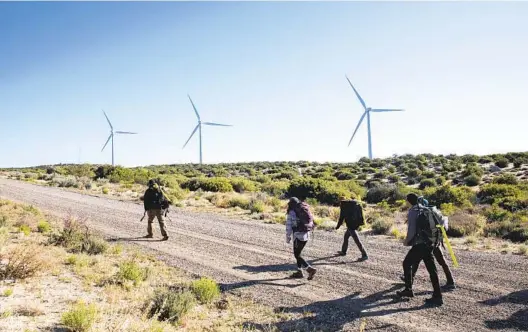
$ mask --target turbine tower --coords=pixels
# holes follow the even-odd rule
[[[190,96],[188,95],[189,100],[191,103],[198,120],[198,123],[184,145],[182,149],[186,146],[197,130],[199,131],[199,156],[200,164],[202,164],[202,125],[214,126],[231,127],[231,125],[222,124],[209,122],[202,122],[199,114],[196,107],[193,102]]]
[[[110,134],[106,142],[101,151],[102,152],[105,148],[111,139],[112,143],[111,144],[112,146],[112,166],[114,166],[114,134],[138,134],[134,132],[114,131],[113,127],[108,117],[104,111],[103,109],[103,112],[108,123],[110,127]]]
[[[375,113],[390,112],[396,112],[405,111],[402,109],[374,109],[370,107],[367,107],[364,101],[355,88],[347,76],[345,76],[348,82],[354,91],[357,97],[361,103],[365,111],[361,117],[349,142],[348,147],[350,145],[362,122],[366,116],[367,117],[368,137],[368,149],[369,159],[373,160],[372,151],[371,127],[370,114],[371,112]]]

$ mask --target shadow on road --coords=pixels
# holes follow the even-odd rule
[[[281,264],[261,265],[256,266],[242,265],[233,268],[239,270],[243,270],[252,273],[275,272],[285,272],[289,271],[293,272],[296,270],[296,266],[294,262],[290,263]],[[337,254],[333,255],[310,260],[306,260],[313,266],[338,265],[343,265],[349,263],[359,263],[356,260],[352,261],[334,261],[336,260],[326,261],[333,258],[342,257]],[[293,254],[292,257],[293,260]]]
[[[109,242],[161,242],[165,240],[161,239],[148,238],[142,237],[131,237],[129,238],[110,238],[106,240]]]
[[[283,278],[267,279],[255,280],[251,280],[233,283],[228,284],[224,283],[219,284],[220,288],[223,292],[230,291],[241,288],[250,287],[256,285],[261,285],[278,286],[282,287],[295,288],[304,284],[300,282],[293,284],[283,284],[275,283],[272,281],[287,280],[295,280],[288,277]]]
[[[525,306],[524,308],[512,314],[509,318],[501,320],[491,320],[485,321],[486,326],[490,329],[498,330],[507,329],[516,329],[526,331],[528,331],[528,289],[525,290],[514,292],[502,297],[489,299],[481,302],[479,302],[486,305],[493,306],[498,305],[506,303],[516,304]]]
[[[424,305],[412,307],[382,308],[404,301],[393,294],[396,290],[402,288],[401,284],[396,284],[388,289],[375,293],[363,298],[359,298],[360,292],[356,292],[350,295],[334,300],[315,302],[308,305],[296,307],[279,308],[275,310],[282,313],[298,313],[303,314],[302,318],[274,323],[271,329],[275,328],[280,331],[290,331],[294,330],[309,331],[322,329],[325,331],[340,331],[344,329],[345,325],[357,321],[361,318],[383,316],[401,312],[419,311],[428,307]],[[249,322],[245,322],[243,326],[249,329],[254,328],[265,330],[271,330],[269,325],[264,326],[257,323]],[[373,309],[377,309],[374,311],[369,311]]]

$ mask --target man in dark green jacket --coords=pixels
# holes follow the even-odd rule
[[[164,240],[168,240],[168,236],[163,218],[162,207],[163,202],[167,200],[163,193],[157,184],[153,180],[149,180],[148,184],[148,188],[145,192],[143,200],[144,202],[144,208],[148,216],[148,221],[147,234],[146,238],[152,238],[153,236],[152,224],[155,217],[157,218],[160,226],[160,230]]]

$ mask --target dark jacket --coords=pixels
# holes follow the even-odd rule
[[[354,200],[345,200],[340,202],[340,215],[338,223],[336,229],[340,227],[345,220],[347,228],[351,229],[356,230],[361,226],[365,224],[362,206],[358,201]]]
[[[152,188],[148,188],[145,192],[143,202],[144,200],[144,206],[145,210],[152,210],[161,209],[161,204],[164,199],[163,193],[158,189]]]

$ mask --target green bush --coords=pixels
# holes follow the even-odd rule
[[[262,184],[261,190],[264,192],[276,197],[280,198],[284,196],[288,190],[289,184],[289,182],[283,181],[273,181],[275,182],[270,182]]]
[[[470,188],[466,187],[454,187],[447,185],[442,186],[434,188],[427,188],[424,194],[428,199],[430,204],[437,206],[447,203],[451,203],[458,207],[462,207],[471,206],[475,198],[475,194]]]
[[[217,178],[193,178],[186,181],[181,184],[182,189],[187,189],[191,191],[196,191],[201,190],[209,192],[228,192],[233,191],[233,187],[227,178]]]
[[[512,214],[508,211],[501,208],[495,205],[492,206],[484,210],[484,215],[487,219],[488,221],[493,222],[499,222],[507,220],[511,220]]]
[[[94,303],[88,305],[81,301],[72,306],[71,309],[63,314],[61,320],[62,324],[72,331],[75,332],[85,332],[90,330],[93,325],[96,321],[97,317],[97,308]]]
[[[486,227],[484,231],[486,236],[491,236],[503,238],[515,242],[524,242],[528,241],[528,224],[524,223],[516,223],[509,220],[504,220],[504,221],[489,223]]]
[[[232,178],[229,180],[234,190],[235,191],[239,193],[249,192],[253,192],[257,191],[257,186],[254,182],[244,178]]]
[[[343,185],[339,182],[331,182],[323,180],[310,178],[300,178],[292,181],[288,187],[287,196],[290,197],[297,197],[301,199],[312,198],[317,199],[320,203],[334,205],[338,205],[342,198],[348,198],[352,196],[352,192],[344,187],[347,186],[352,186],[351,184]]]
[[[157,317],[158,321],[165,321],[176,324],[189,312],[193,309],[196,304],[195,296],[189,290],[175,290],[167,288],[156,291],[153,297],[148,304],[147,318]]]
[[[393,204],[395,201],[406,199],[406,195],[411,192],[411,189],[403,186],[389,185],[380,185],[382,186],[372,188],[366,193],[365,201],[370,204],[376,204],[386,200],[389,204]]]
[[[250,205],[250,201],[248,198],[240,196],[236,196],[238,197],[233,197],[228,200],[228,206],[231,207],[238,207],[244,210],[249,210]]]
[[[521,168],[523,164],[527,163],[526,162],[526,160],[521,158],[519,158],[514,160],[513,164],[515,168]]]
[[[480,176],[476,174],[470,174],[464,178],[464,182],[467,186],[472,187],[479,185],[481,181],[481,176]]]
[[[503,184],[489,184],[484,186],[483,186],[477,196],[482,204],[491,204],[498,203],[502,202],[505,198],[510,198],[523,199],[527,197],[527,192],[525,187],[515,185]]]
[[[19,231],[23,233],[25,236],[29,236],[31,232],[31,228],[27,225],[24,224],[19,227]]]
[[[47,221],[41,220],[43,221],[39,221],[37,225],[38,232],[43,233],[47,233],[51,230],[51,226]]]
[[[501,168],[505,168],[509,166],[509,160],[503,157],[502,157],[495,159],[495,165]]]
[[[503,174],[496,177],[492,180],[492,183],[498,184],[502,184],[517,185],[519,182],[516,176],[512,174]]]
[[[116,275],[116,279],[119,283],[123,284],[128,281],[132,282],[136,286],[148,278],[148,270],[140,266],[133,260],[129,260],[119,264],[119,270]]]
[[[435,179],[436,184],[441,186],[445,184],[446,182],[446,178],[444,176],[440,176]]]
[[[248,207],[251,213],[260,213],[264,212],[265,208],[266,207],[264,202],[260,200],[255,199],[251,199]]]
[[[394,221],[389,217],[384,217],[377,214],[375,215],[370,217],[369,219],[372,230],[374,234],[383,235],[387,235],[390,231],[393,225],[394,225]]]
[[[219,297],[220,293],[220,289],[218,285],[214,280],[204,277],[200,279],[192,282],[191,287],[192,291],[195,295],[198,300],[203,304],[208,304],[212,302]]]
[[[443,215],[448,216],[450,216],[455,213],[456,209],[454,205],[451,203],[443,203],[445,204],[441,204],[440,209]]]
[[[467,177],[471,175],[476,175],[480,177],[484,174],[484,170],[479,166],[475,164],[470,164],[466,166],[466,168],[462,171],[461,175],[463,178]]]
[[[355,179],[355,175],[350,172],[346,171],[339,171],[335,173],[334,174],[334,178],[335,176],[337,180],[351,180]]]
[[[106,252],[109,246],[107,242],[102,238],[98,236],[94,235],[89,235],[89,236],[85,238],[82,244],[82,247],[81,252],[84,252],[91,255],[97,255]]]
[[[419,189],[422,190],[429,187],[433,187],[436,186],[436,181],[434,179],[430,178],[425,178],[427,179],[424,179],[420,182]]]

